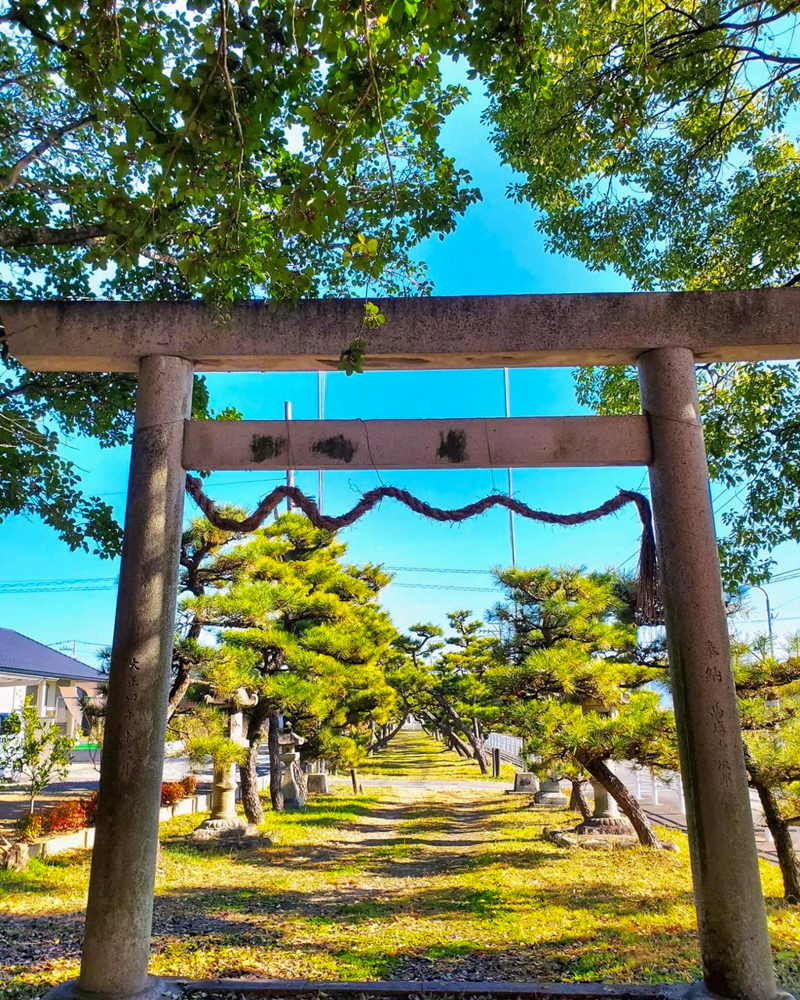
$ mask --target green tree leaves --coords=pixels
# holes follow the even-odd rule
[[[795,132],[800,83],[800,58],[794,33],[796,6],[645,1],[566,0],[552,4],[542,32],[549,83],[530,101],[496,96],[489,115],[499,153],[524,176],[510,193],[542,210],[538,223],[552,249],[581,259],[592,269],[613,268],[640,289],[697,290],[746,288],[793,283],[800,273],[799,151]],[[796,425],[800,379],[796,365],[710,365],[700,370],[701,396],[712,476],[725,486],[723,557],[727,585],[761,582],[768,577],[771,550],[782,541],[800,539],[796,510],[799,484]],[[635,383],[629,371],[606,369],[577,373],[579,399],[603,413],[638,412]]]
[[[27,787],[30,813],[34,812],[35,801],[42,791],[57,778],[65,778],[71,761],[75,740],[65,736],[56,722],[48,723],[40,720],[32,700],[27,698],[22,709],[12,713],[4,720],[0,729],[0,782],[21,778]]]

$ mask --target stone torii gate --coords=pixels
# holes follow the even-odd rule
[[[365,422],[194,422],[189,419],[194,371],[326,370],[336,366],[341,349],[361,331],[363,300],[322,300],[287,306],[253,302],[235,304],[222,325],[200,303],[5,302],[0,307],[8,350],[30,370],[139,372],[124,544],[110,672],[105,743],[80,979],[57,990],[62,996],[124,999],[166,993],[171,984],[148,977],[161,777],[184,499],[185,469],[412,468],[648,465],[651,487],[682,768],[705,991],[733,1000],[773,1000],[778,994],[771,958],[739,727],[694,370],[695,362],[800,358],[800,289],[766,289],[746,292],[401,299],[380,302],[386,325],[369,336],[368,368],[376,369],[525,367],[637,364],[644,416]],[[676,996],[677,988],[500,984],[495,992],[529,996]],[[490,985],[445,983],[439,992],[493,992]],[[351,984],[357,992],[404,992],[400,984]]]

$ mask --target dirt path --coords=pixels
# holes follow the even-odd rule
[[[353,799],[347,786],[333,788],[331,796],[312,798],[305,810],[280,816],[267,812],[265,832],[272,840],[239,851],[223,845],[199,846],[186,838],[201,817],[185,816],[167,823],[157,877],[151,972],[192,979],[244,977],[329,980],[425,979],[656,982],[685,980],[699,975],[695,920],[685,840],[680,854],[629,852],[567,852],[542,838],[542,826],[575,822],[571,813],[539,813],[492,782],[471,781],[461,761],[453,763],[454,781],[442,791],[440,785],[452,762],[430,741],[405,766],[388,756],[375,764],[392,772],[391,776],[371,775],[384,786],[366,786],[364,796]],[[90,858],[84,853],[33,866],[25,875],[0,874],[0,998],[30,1000],[77,972]],[[800,986],[800,925],[793,909],[780,902],[780,873],[766,865],[762,869],[776,954],[787,987]]]

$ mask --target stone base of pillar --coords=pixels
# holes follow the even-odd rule
[[[142,990],[133,994],[99,993],[81,989],[77,979],[65,981],[46,993],[41,1000],[166,1000],[178,997],[182,993],[185,981],[167,977],[147,976],[147,986]]]
[[[568,808],[569,802],[568,797],[561,792],[541,791],[535,794],[533,803],[534,807],[540,807],[564,809]]]
[[[634,834],[633,828],[629,821],[623,817],[612,818],[600,817],[592,817],[583,821],[574,829],[576,833],[581,835],[620,836],[629,836]]]
[[[247,831],[249,825],[243,820],[237,817],[228,819],[218,818],[208,818],[192,832],[191,837],[195,840],[209,840]]]
[[[705,983],[698,982],[690,985],[684,994],[682,1000],[725,1000],[718,995],[708,990]],[[795,995],[779,989],[774,995],[773,1000],[796,1000]]]
[[[567,796],[562,792],[559,780],[554,778],[545,778],[541,780],[540,789],[534,796],[534,806],[550,808],[567,808],[569,804]]]

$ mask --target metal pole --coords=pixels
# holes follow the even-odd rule
[[[325,401],[325,371],[318,371],[318,420],[324,421]],[[321,514],[323,512],[324,492],[324,472],[321,468],[318,472],[318,507]]]
[[[509,533],[512,565],[515,569],[517,565],[516,551],[515,528],[515,524],[513,511],[509,510],[508,514],[509,520]],[[511,416],[510,394],[510,376],[508,368],[504,368],[504,381],[505,415],[507,419]],[[509,498],[513,496],[513,487],[512,470],[509,466],[507,470],[508,494]]]
[[[100,774],[96,836],[93,852],[78,995],[97,994],[124,999],[148,989],[147,971],[150,948],[168,695],[170,681],[184,498],[185,474],[182,467],[183,422],[190,416],[193,374],[192,362],[176,357],[149,356],[140,362],[125,528],[107,698],[104,744]]]
[[[759,871],[735,689],[712,509],[708,489],[708,473],[692,354],[688,348],[660,348],[645,352],[638,360],[642,407],[649,420],[653,453],[649,471],[665,617],[671,681],[683,781],[701,955],[707,991],[732,1000],[774,1000],[777,993]]]
[[[285,401],[285,420],[288,424],[292,419],[292,403],[289,401]],[[286,482],[287,486],[292,487],[295,485],[295,477],[294,470],[287,469],[286,478]],[[291,512],[293,508],[292,502],[288,497],[286,502],[287,506],[287,512]]]
[[[770,651],[774,656],[774,641],[770,601],[768,593],[764,587],[756,585],[752,589],[758,589],[764,594],[766,606],[766,612],[768,628],[768,636],[770,647]]]

